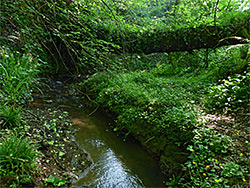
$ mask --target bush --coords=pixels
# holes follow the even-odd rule
[[[35,171],[34,171],[37,166],[36,163],[36,158],[39,153],[37,151],[37,146],[31,144],[29,139],[21,137],[18,137],[18,135],[12,134],[11,135],[7,135],[0,139],[0,175],[3,176],[4,181],[6,184],[10,184],[18,186],[19,185],[25,183],[31,183],[33,180],[31,175],[34,174]]]

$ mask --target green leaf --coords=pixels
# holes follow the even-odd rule
[[[54,183],[55,179],[54,176],[50,175],[48,179],[47,180],[48,183]]]
[[[53,139],[52,141],[49,141],[48,143],[49,145],[53,145],[54,143]]]
[[[61,157],[65,155],[65,153],[63,152],[59,152],[59,157]]]
[[[53,184],[55,186],[62,186],[66,184],[66,180],[58,178],[56,178]]]

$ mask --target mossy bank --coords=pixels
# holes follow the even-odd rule
[[[194,135],[193,130],[194,130],[198,115],[198,110],[195,104],[195,98],[190,96],[193,91],[188,88],[187,84],[179,79],[159,77],[149,72],[135,72],[127,74],[111,74],[105,73],[96,75],[78,86],[84,94],[83,97],[87,100],[89,99],[92,105],[100,105],[113,114],[116,120],[116,126],[113,130],[123,133],[123,136],[130,134],[137,138],[148,151],[159,158],[161,167],[164,174],[168,176],[179,172],[180,168],[179,164],[184,162],[187,158],[188,154],[185,149]]]

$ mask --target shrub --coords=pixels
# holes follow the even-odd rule
[[[37,151],[37,146],[31,144],[29,139],[28,138],[18,137],[18,135],[12,134],[11,135],[7,135],[0,139],[0,175],[2,175],[5,183],[8,184],[17,185],[17,186],[24,183],[31,183],[33,180],[31,174],[33,174],[36,167],[36,158],[39,153]]]

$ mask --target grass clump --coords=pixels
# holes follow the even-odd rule
[[[32,100],[31,93],[32,84],[38,79],[36,77],[38,73],[38,61],[28,54],[21,54],[16,51],[3,48],[0,51],[0,128],[1,132],[5,133],[4,130],[10,131],[10,129],[20,128],[22,117],[22,109],[28,102]],[[37,148],[28,138],[25,138],[16,134],[5,134],[0,140],[0,170],[1,186],[10,187],[8,186],[17,187],[26,184],[32,184],[36,168]]]
[[[33,179],[33,175],[37,166],[36,161],[37,155],[39,154],[36,149],[38,147],[33,144],[31,144],[30,140],[27,138],[17,136],[19,135],[14,134],[10,134],[5,136],[0,139],[0,174],[2,179],[6,186],[8,185],[12,185],[13,187],[18,186],[22,184],[28,184],[32,183]]]
[[[6,127],[10,128],[17,127],[20,125],[21,117],[21,108],[19,107],[16,108],[12,106],[2,106],[0,110],[0,126],[2,127]]]

